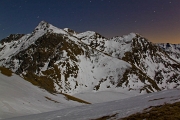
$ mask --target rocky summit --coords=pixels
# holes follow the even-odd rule
[[[96,32],[90,31],[78,33],[68,28],[60,29],[44,21],[41,21],[31,34],[14,34],[0,41],[0,66],[8,68],[26,80],[39,87],[45,89],[51,93],[62,93],[73,94],[83,92],[91,91],[91,92],[112,90],[117,91],[135,91],[141,93],[149,93],[174,88],[180,88],[180,45],[168,44],[170,43],[155,44],[149,41],[144,37],[136,33],[132,33],[120,37],[106,38]]]

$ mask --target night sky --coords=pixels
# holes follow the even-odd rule
[[[165,42],[174,43],[180,43],[180,0],[0,0],[0,39],[5,37],[12,33],[31,33],[38,24],[39,22],[43,20],[48,22],[59,28],[69,28],[74,30],[77,32],[94,31],[108,38],[115,36],[121,36],[133,32],[138,33],[145,37],[150,41],[157,43],[167,43]]]

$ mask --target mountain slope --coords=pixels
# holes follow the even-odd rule
[[[164,50],[165,50],[170,57],[180,63],[180,44],[174,44],[164,43],[160,43],[162,44],[157,44],[157,46],[159,46]]]
[[[110,56],[115,57],[119,59],[121,59],[133,65],[133,69],[141,71],[144,75],[140,75],[146,77],[141,79],[144,84],[146,79],[144,78],[148,78],[148,82],[149,82],[155,85],[152,86],[157,90],[164,89],[170,89],[174,87],[178,87],[179,85],[179,77],[180,65],[178,61],[179,59],[179,46],[177,45],[172,45],[171,49],[162,49],[162,44],[158,45],[154,44],[150,42],[145,38],[137,34],[132,33],[128,35],[125,35],[121,37],[115,37],[109,40],[102,37],[94,32],[87,31],[89,32],[81,33],[80,35],[85,43],[88,43],[88,45],[92,46],[97,49]],[[153,89],[150,85],[146,91],[149,92],[153,92]],[[128,70],[125,75],[131,74],[133,74],[128,72],[131,70]],[[136,71],[135,74],[137,75]],[[147,83],[146,86],[148,86]],[[131,89],[133,89],[132,86]]]
[[[9,120],[48,120],[50,119],[53,120],[57,120],[61,119],[66,120],[82,120],[95,119],[100,118],[104,116],[115,116],[112,118],[117,119],[119,119],[141,111],[146,108],[150,108],[149,107],[161,105],[165,103],[172,103],[177,102],[180,100],[179,91],[178,89],[174,89],[172,90],[167,90],[159,92],[142,95],[125,99],[108,102],[95,104],[70,108],[45,113],[32,115],[19,117],[10,119],[6,119]]]
[[[74,101],[68,101],[66,97],[64,95],[58,94],[51,94],[44,90],[32,85],[32,84],[26,81],[20,77],[12,73],[12,75],[7,76],[1,73],[2,71],[2,69],[1,68],[0,77],[0,119],[3,118],[8,118],[12,117],[25,115],[34,114],[51,111],[58,110],[74,106],[85,105]]]
[[[10,40],[11,37],[0,42],[0,65],[9,68],[22,77],[33,84],[45,89],[51,93],[63,93],[72,94],[84,92],[109,91],[135,91],[138,93],[146,93],[159,91],[165,89],[178,88],[180,83],[179,79],[180,77],[180,64],[177,60],[172,58],[168,52],[157,45],[150,42],[145,38],[137,34],[133,33],[119,37],[108,39],[93,31],[89,31],[82,33],[77,33],[74,31],[67,28],[63,29],[60,29],[42,20],[31,34],[23,35],[16,39]]]
[[[124,60],[134,65],[138,68],[145,74],[157,83],[158,87],[161,89],[168,89],[175,88],[179,86],[179,82],[180,77],[179,74],[180,68],[180,64],[169,56],[164,50],[152,43],[148,41],[144,38],[138,35],[132,41],[132,50],[128,52],[125,53],[125,57],[121,58]]]

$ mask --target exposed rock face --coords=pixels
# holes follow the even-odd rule
[[[175,60],[180,63],[180,44],[174,44],[166,43],[162,43],[160,44],[156,44],[163,49],[165,51],[166,51],[167,54],[174,60]]]
[[[82,33],[77,33],[74,31],[67,28],[63,29],[60,29],[42,20],[31,34],[23,35],[11,35],[0,42],[0,65],[9,68],[33,84],[45,89],[52,93],[61,92],[71,94],[86,91],[93,91],[114,90],[119,91],[124,90],[128,91],[132,90],[145,93],[159,91],[165,89],[175,88],[179,87],[180,81],[180,49],[179,45],[166,44],[154,44],[150,42],[145,38],[137,34],[133,33],[120,37],[116,37],[108,39],[93,31],[89,31]],[[173,49],[167,49],[166,45],[168,45]]]
[[[23,35],[24,37],[24,34],[12,34],[10,35],[6,38],[5,38],[0,41],[2,43],[0,44],[6,43],[10,43],[10,42],[19,40]]]

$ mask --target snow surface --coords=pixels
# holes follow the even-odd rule
[[[84,120],[93,119],[108,115],[112,115],[118,113],[116,120],[117,119],[118,119],[129,115],[134,113],[142,111],[142,110],[151,106],[155,106],[164,104],[165,102],[170,103],[180,101],[180,90],[178,89],[174,89],[172,90],[168,90],[154,93],[142,95],[125,99],[108,102],[89,105],[80,106],[76,107],[63,109],[55,111],[38,114],[31,115],[20,117],[9,119],[5,119],[8,120],[60,120],[58,119],[67,120]]]
[[[56,94],[54,95],[49,93],[45,90],[39,88],[26,81],[22,78],[17,75],[13,74],[10,78],[0,73],[0,119],[26,115],[35,114],[51,111],[58,110],[66,108],[68,108],[76,106],[85,105],[72,101],[67,101],[64,96],[60,94]],[[111,89],[108,91],[94,92],[91,90],[87,92],[83,92],[73,95],[74,96],[89,102],[92,103],[100,103],[110,101],[127,98],[130,97],[137,95],[138,93],[133,91],[131,92],[127,92],[127,90],[118,88],[120,89]],[[46,98],[49,98],[53,100],[49,100]],[[60,103],[56,103],[53,101],[56,101]]]
[[[63,95],[57,94],[51,94],[44,90],[39,88],[24,80],[18,76],[14,74],[10,77],[8,77],[0,73],[0,119],[3,118],[8,118],[12,117],[25,115],[34,114],[50,111],[57,110],[64,108],[80,105],[82,105],[82,104],[75,102],[71,101],[67,101]],[[53,100],[49,100],[46,98],[49,98]],[[60,103],[56,103],[53,101],[56,101]]]
[[[139,95],[140,94],[134,91],[128,91],[127,93],[127,90],[122,89],[118,91],[112,90],[107,91],[106,89],[106,91],[90,92],[85,92],[79,93],[72,95],[78,98],[82,99],[91,103],[99,103],[112,101],[117,100],[123,99]]]

